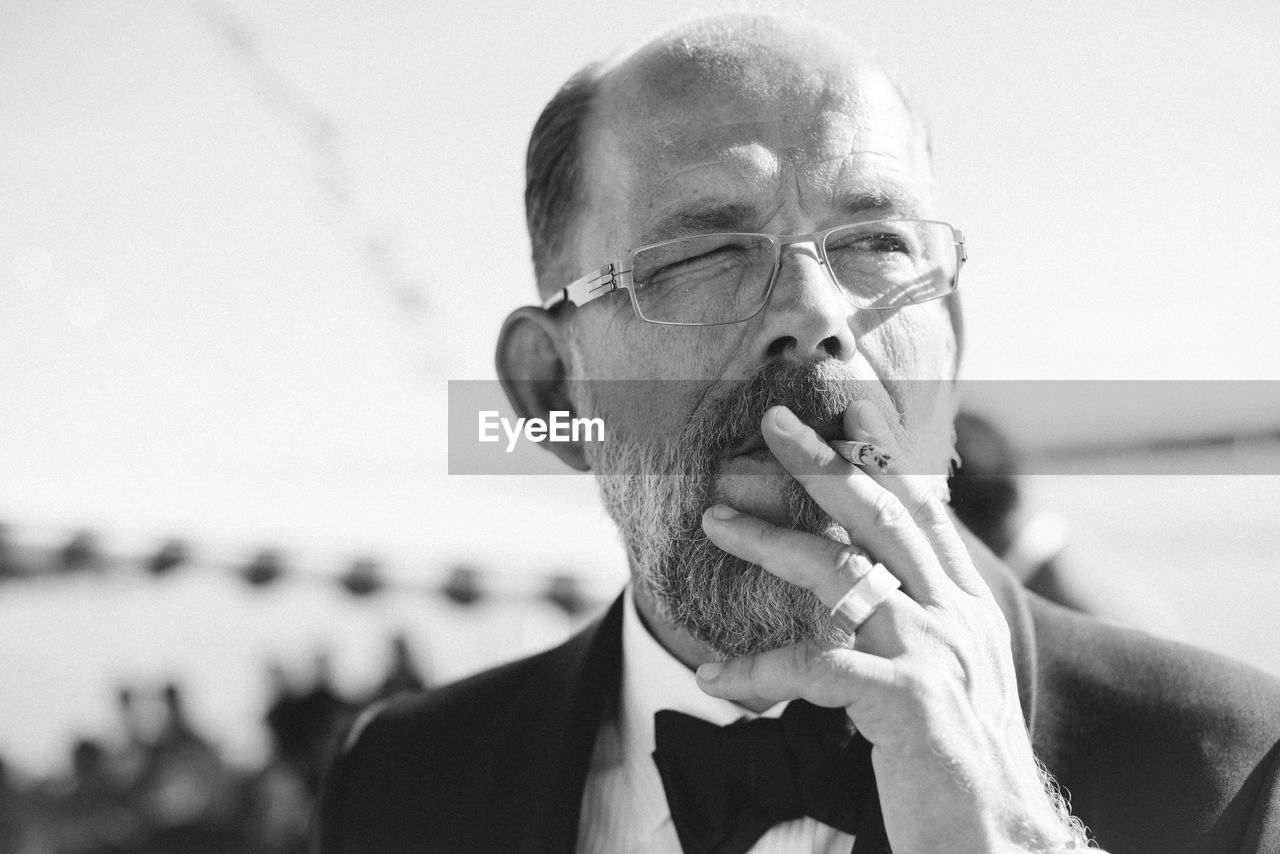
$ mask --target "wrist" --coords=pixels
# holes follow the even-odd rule
[[[1071,814],[1069,801],[1063,794],[1055,779],[1037,758],[1035,764],[1044,798],[1042,802],[1049,813],[1040,812],[1040,818],[1048,832],[1041,847],[1030,849],[1038,854],[1058,854],[1064,852],[1091,849],[1098,850],[1092,843],[1087,829],[1083,822]]]
[[[1019,854],[1053,854],[1090,848],[1090,838],[1086,826],[1071,814],[1069,803],[1052,776],[1031,752],[1028,743],[1025,758],[1016,774],[1016,782],[1010,780],[1003,790],[1003,806],[996,836],[1002,841],[992,849]]]

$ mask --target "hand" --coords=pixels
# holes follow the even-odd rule
[[[1052,851],[1069,847],[1076,835],[1046,791],[1022,719],[1006,622],[938,498],[921,477],[867,472],[846,462],[785,407],[775,407],[762,418],[762,432],[771,452],[821,506],[849,532],[852,542],[888,568],[903,584],[859,628],[852,646],[834,648],[812,642],[700,667],[699,686],[710,695],[741,701],[802,699],[827,707],[842,707],[873,748],[872,757],[888,837],[895,852],[956,852]],[[815,594],[827,607],[833,607],[853,583],[858,563],[845,545],[820,536],[784,528],[719,505],[704,514],[703,528],[715,545]],[[870,402],[859,402],[845,415],[854,439],[892,446],[892,436]]]

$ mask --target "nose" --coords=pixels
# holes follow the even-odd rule
[[[852,360],[857,344],[850,323],[854,309],[843,296],[813,243],[793,243],[783,247],[770,300],[764,311],[759,340],[763,348],[762,357],[768,359],[783,356],[815,361],[830,358],[846,361]]]

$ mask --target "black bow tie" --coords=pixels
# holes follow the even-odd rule
[[[824,709],[800,700],[790,702],[780,719],[743,720],[723,727],[677,712],[662,709],[655,714],[656,748],[653,757],[660,772],[674,824],[685,854],[740,854],[749,850],[772,825],[807,816],[856,836],[855,854],[888,850],[870,760],[871,745],[854,731],[843,709]]]

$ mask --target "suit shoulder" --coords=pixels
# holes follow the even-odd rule
[[[433,839],[437,850],[478,850],[476,839],[494,827],[494,819],[483,808],[502,787],[527,787],[527,781],[559,760],[557,739],[583,696],[580,681],[586,672],[599,672],[598,659],[609,657],[611,632],[600,628],[617,622],[617,604],[609,614],[557,647],[480,672],[456,682],[391,699],[366,710],[350,728],[326,775],[316,827],[320,854],[374,851],[386,854],[421,850],[422,840]]]
[[[1035,625],[1039,678],[1048,698],[1061,699],[1064,695],[1106,702],[1096,710],[1099,714],[1155,714],[1165,717],[1177,716],[1193,721],[1200,731],[1220,730],[1238,736],[1254,731],[1270,744],[1280,737],[1280,677],[1218,654],[1186,644],[1158,638],[1145,633],[1086,617],[1035,598],[1030,605]]]
[[[576,637],[559,646],[490,668],[451,683],[400,696],[372,705],[357,718],[343,742],[341,756],[367,757],[385,770],[388,762],[419,762],[428,759],[436,764],[454,754],[465,755],[473,743],[482,741],[501,724],[511,709],[524,707],[526,698],[549,690],[560,665],[575,652],[582,638]]]
[[[1250,847],[1248,840],[1280,831],[1280,790],[1276,789],[1280,763],[1280,678],[1214,653],[1084,617],[1040,601],[1032,601],[1037,665],[1033,741],[1040,757],[1070,793],[1076,814],[1090,826],[1105,849],[1163,852],[1273,850]]]

